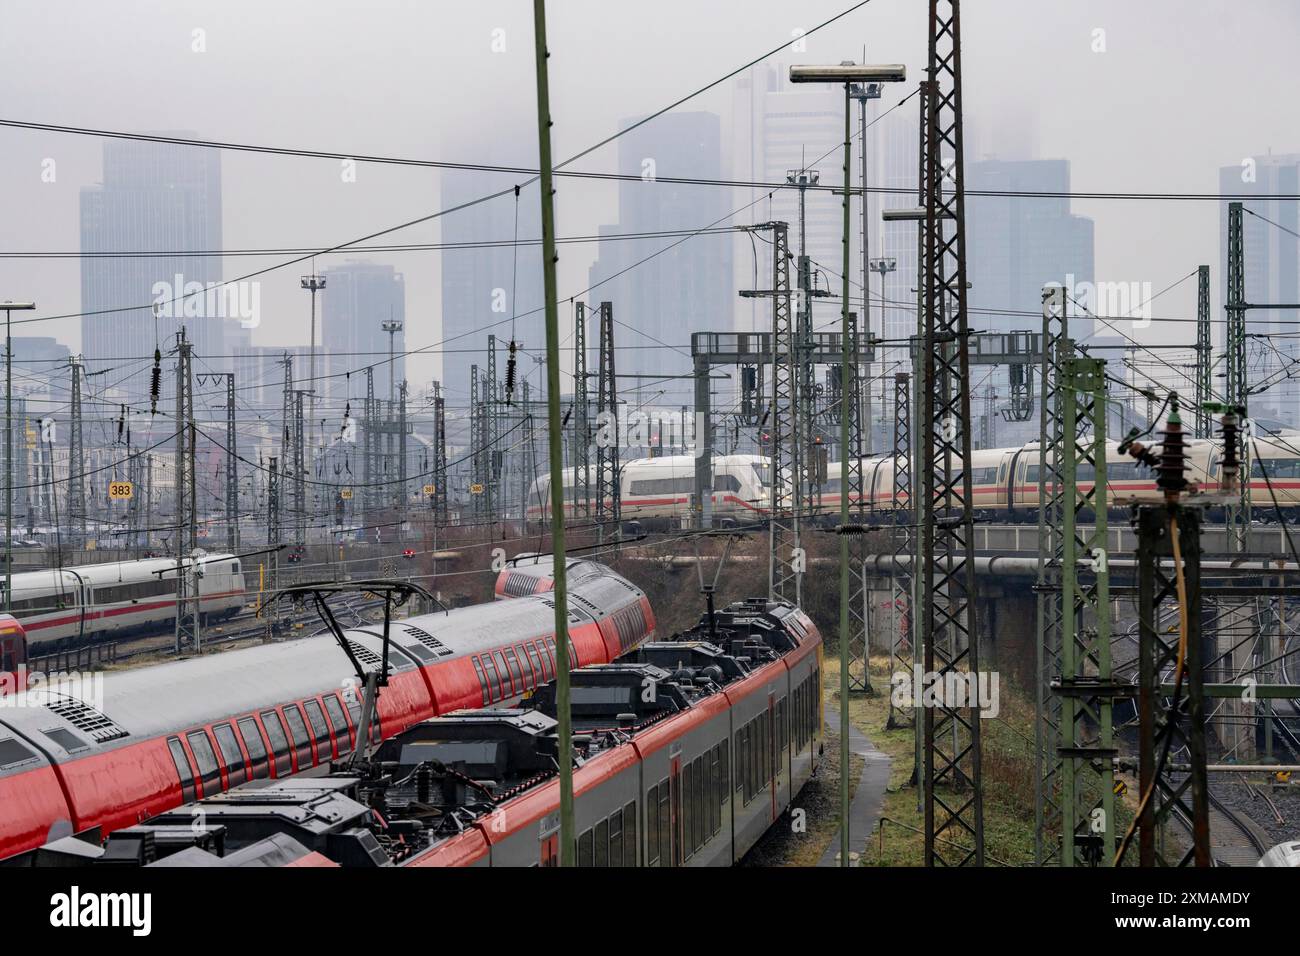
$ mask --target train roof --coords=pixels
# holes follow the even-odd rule
[[[621,469],[625,475],[630,469],[658,468],[693,471],[697,458],[692,455],[675,455],[649,458],[632,459],[624,462]],[[769,466],[771,459],[767,456],[747,454],[734,454],[730,455],[715,455],[712,460],[715,465],[757,465],[765,467]],[[562,479],[567,482],[573,479],[576,469],[571,466],[561,469]],[[550,474],[541,474],[533,483],[536,488],[549,483]]]
[[[58,727],[97,745],[123,744],[255,711],[271,702],[299,699],[339,689],[355,678],[355,672],[331,634],[292,640],[103,674],[102,708],[62,694],[52,698],[43,686],[6,699],[0,722],[30,733]],[[468,655],[499,646],[513,630],[528,638],[551,627],[554,599],[545,594],[494,604],[483,604],[391,621],[390,669],[396,674],[449,657]],[[575,626],[641,597],[641,591],[601,565],[581,560],[570,589],[569,620]],[[376,668],[382,659],[382,630],[377,626],[344,629],[351,648],[363,665]]]
[[[98,586],[121,581],[127,572],[150,574],[174,571],[177,563],[174,558],[142,558],[128,561],[68,566],[63,568],[17,572],[13,574],[13,586],[15,594],[23,590],[43,590],[58,587],[70,588],[82,583]],[[203,554],[197,559],[204,564],[236,559],[235,554]]]
[[[671,469],[675,470],[686,469],[693,471],[698,457],[691,455],[674,455],[649,458],[634,459],[625,463],[623,467],[625,472],[632,469]],[[713,465],[723,465],[770,464],[770,458],[758,455],[740,454],[716,455],[712,458]]]
[[[339,853],[339,839],[350,864],[377,865],[405,860],[463,834],[477,820],[500,809],[508,801],[549,785],[556,775],[557,742],[554,685],[542,685],[526,707],[464,711],[418,723],[380,745],[370,761],[368,778],[348,769],[326,778],[259,781],[166,813],[112,837],[109,846],[156,830],[159,841],[176,840],[201,807],[204,813],[188,842],[170,844],[172,850],[196,846],[208,827],[222,827],[226,849],[237,853],[287,835],[304,847]],[[599,757],[629,750],[640,734],[667,727],[666,720],[721,698],[721,692],[815,637],[802,614],[790,605],[758,599],[732,604],[669,641],[646,645],[620,662],[580,668],[571,674],[571,705],[575,729],[572,762],[578,770]],[[217,855],[206,860],[187,848],[184,864],[225,865]],[[371,807],[380,808],[384,826],[379,826]]]

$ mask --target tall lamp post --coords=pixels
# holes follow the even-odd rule
[[[388,333],[390,340],[389,399],[390,411],[395,400],[394,395],[395,369],[395,335],[403,330],[403,321],[390,319],[382,322],[381,327],[384,332]]]
[[[849,338],[851,252],[851,123],[853,84],[860,83],[904,82],[906,78],[905,67],[900,64],[871,66],[867,65],[842,64],[833,66],[792,66],[790,70],[791,83],[842,83],[844,91],[843,189],[842,194],[843,227],[842,242],[842,333],[841,396],[849,395],[852,356]],[[849,547],[847,534],[841,533],[840,538],[840,607],[839,630],[840,660],[840,830],[841,834],[840,865],[846,867],[850,865],[849,786],[847,769],[849,765],[849,673],[850,655],[848,638],[850,613]],[[840,414],[840,447],[847,453],[849,446],[850,414]],[[843,527],[849,525],[849,496],[845,493],[840,495],[840,522]]]
[[[317,424],[317,390],[316,367],[317,338],[316,305],[317,293],[326,288],[326,277],[314,273],[300,278],[300,286],[311,293],[311,311],[309,369],[309,399],[310,415],[306,432],[309,445],[314,445],[312,428]],[[309,456],[314,461],[314,448]]]
[[[867,104],[869,100],[881,98],[882,83],[860,83],[853,85],[850,94],[859,104],[859,140],[860,162],[859,169],[861,198],[860,211],[863,305],[862,340],[869,349],[872,341],[870,317],[869,197],[867,190],[868,180]],[[874,363],[866,363],[866,387],[864,391],[865,401],[861,418],[867,426],[862,449],[863,455],[870,456],[874,450],[873,441],[871,387]],[[882,311],[881,335],[884,335]]]
[[[5,347],[6,365],[5,416],[5,478],[6,496],[5,519],[6,526],[5,545],[5,576],[4,609],[7,613],[12,608],[12,519],[13,485],[12,357],[11,312],[35,310],[35,303],[6,301],[0,304],[6,315],[6,336]],[[76,467],[81,467],[81,463],[75,463]]]
[[[880,275],[880,333],[882,338],[887,338],[885,312],[886,305],[885,288],[885,276],[897,270],[897,259],[893,257],[884,257],[869,260],[868,276],[872,271]],[[869,282],[864,294],[864,314],[868,316],[868,329],[870,312],[869,297]],[[885,408],[882,384],[882,396],[881,415],[883,420],[885,413]],[[868,365],[868,393],[870,390],[871,369]],[[888,373],[884,371],[884,363],[882,357],[882,376],[887,377]],[[867,452],[871,450],[871,444],[867,444]],[[871,334],[868,332],[868,342]]]

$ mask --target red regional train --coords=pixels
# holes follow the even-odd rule
[[[819,763],[822,747],[821,638],[810,619],[789,604],[758,599],[733,604],[671,640],[645,643],[617,663],[588,666],[572,672],[575,858],[582,867],[725,866],[740,860],[791,805]],[[40,850],[43,863],[89,865],[99,860],[168,866],[554,866],[559,856],[556,702],[553,685],[545,685],[520,708],[465,711],[417,723],[381,744],[363,768],[343,768],[333,776],[272,781],[207,798],[114,834],[105,848],[65,839]]]
[[[27,674],[28,689],[8,694],[0,715],[0,860],[21,854],[57,838],[99,828],[105,834],[180,805],[259,778],[282,778],[327,765],[355,749],[360,704],[355,675],[333,637],[326,635],[104,674],[80,675],[82,681],[35,685],[35,675]],[[372,737],[376,743],[433,716],[467,708],[508,706],[555,675],[554,603],[546,594],[393,621],[391,628],[390,681],[380,697]],[[643,592],[603,565],[579,560],[569,563],[571,667],[610,662],[653,636],[656,622]],[[383,641],[377,626],[345,631],[352,652],[364,666],[379,666]]]

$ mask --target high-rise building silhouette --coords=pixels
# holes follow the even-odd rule
[[[540,210],[536,183],[522,188],[518,197],[508,194],[440,218],[442,243],[442,289],[441,379],[449,410],[466,409],[470,395],[470,368],[476,364],[486,372],[488,335],[495,335],[498,343],[498,378],[505,378],[505,351],[513,334],[519,347],[536,356],[545,355],[545,326],[542,270]],[[525,178],[481,171],[458,170],[441,173],[441,207],[445,209],[500,191]],[[536,163],[536,149],[523,140],[508,148],[496,143],[480,143],[485,163],[527,167]]]
[[[320,335],[316,365],[318,377],[323,379],[315,388],[322,400],[332,400],[336,405],[365,394],[365,367],[373,367],[374,394],[377,399],[387,400],[392,382],[394,394],[406,377],[405,280],[391,265],[351,260],[321,270],[327,285],[320,295]],[[402,323],[404,328],[391,337],[393,361],[390,369],[390,335],[382,326],[390,320]],[[306,359],[296,363],[295,376],[305,384],[309,376]]]
[[[731,175],[739,181],[784,184],[789,173],[806,169],[818,173],[822,187],[840,187],[842,178],[844,115],[843,92],[816,85],[793,86],[788,80],[788,64],[760,64],[738,76],[732,86]],[[810,190],[805,193],[805,224],[806,250],[817,287],[838,293],[842,263],[842,198],[828,189]],[[789,250],[794,256],[799,254],[799,193],[795,188],[774,190],[756,186],[736,188],[734,207],[754,203],[736,218],[737,223],[784,221],[789,224]],[[736,288],[768,288],[771,283],[771,262],[766,246],[743,237],[732,244]],[[735,316],[736,329],[765,331],[771,326],[771,300],[736,296],[729,309]],[[814,321],[839,310],[838,300],[832,305],[817,306]],[[855,141],[852,171],[853,185],[857,185],[858,155]],[[796,282],[797,270],[791,268],[791,282]],[[855,211],[853,230],[857,236],[858,222]],[[851,278],[860,281],[856,266]]]
[[[1243,200],[1243,252],[1246,302],[1256,304],[1300,304],[1300,202],[1263,198]],[[1225,194],[1294,195],[1300,192],[1300,154],[1254,156],[1235,166],[1222,167],[1219,172],[1219,191]],[[1300,312],[1293,310],[1258,310],[1246,311],[1248,366],[1273,369],[1300,360],[1300,345],[1295,337]],[[1251,396],[1249,410],[1253,418],[1271,418],[1293,427],[1300,421],[1300,390],[1294,378],[1286,377]],[[1228,203],[1220,204],[1220,253],[1218,263],[1212,267],[1217,276],[1220,304],[1226,301]],[[1213,316],[1224,318],[1221,308]]]
[[[721,119],[709,112],[670,113],[619,138],[618,172],[638,178],[619,182],[618,224],[602,228],[598,256],[590,271],[591,291],[583,297],[593,305],[608,299],[614,307],[617,374],[644,378],[619,384],[630,393],[639,387],[665,393],[657,399],[642,392],[644,400],[656,405],[661,398],[672,405],[687,389],[679,384],[654,379],[690,372],[690,332],[708,330],[731,330],[733,312],[732,235],[708,233],[683,240],[682,234],[628,239],[618,236],[635,233],[672,233],[730,226],[730,192],[715,187],[666,182],[661,177],[721,177]],[[597,341],[594,323],[587,342],[594,352]]]
[[[213,367],[229,363],[217,357],[228,355],[236,345],[248,345],[259,299],[256,287],[238,284],[223,289],[209,288],[222,279],[222,257],[198,253],[222,249],[222,189],[219,151],[159,143],[110,140],[103,145],[103,182],[82,189],[80,203],[81,261],[82,346],[89,371],[121,358],[151,355],[157,342],[165,351],[175,345],[175,334],[183,323],[197,355]],[[94,253],[156,252],[173,254],[126,258]],[[184,132],[165,135],[191,137],[197,134]],[[202,289],[202,295],[180,296]]]

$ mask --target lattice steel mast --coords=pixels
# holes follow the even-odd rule
[[[975,611],[969,379],[959,0],[931,0],[929,11],[929,141],[926,159],[926,216],[921,526],[923,558],[927,559],[921,577],[922,636],[927,679],[948,686],[970,673],[972,689],[978,686],[978,635]],[[984,865],[984,848],[978,700],[958,702],[941,693],[942,700],[924,711],[925,790],[925,865]]]

